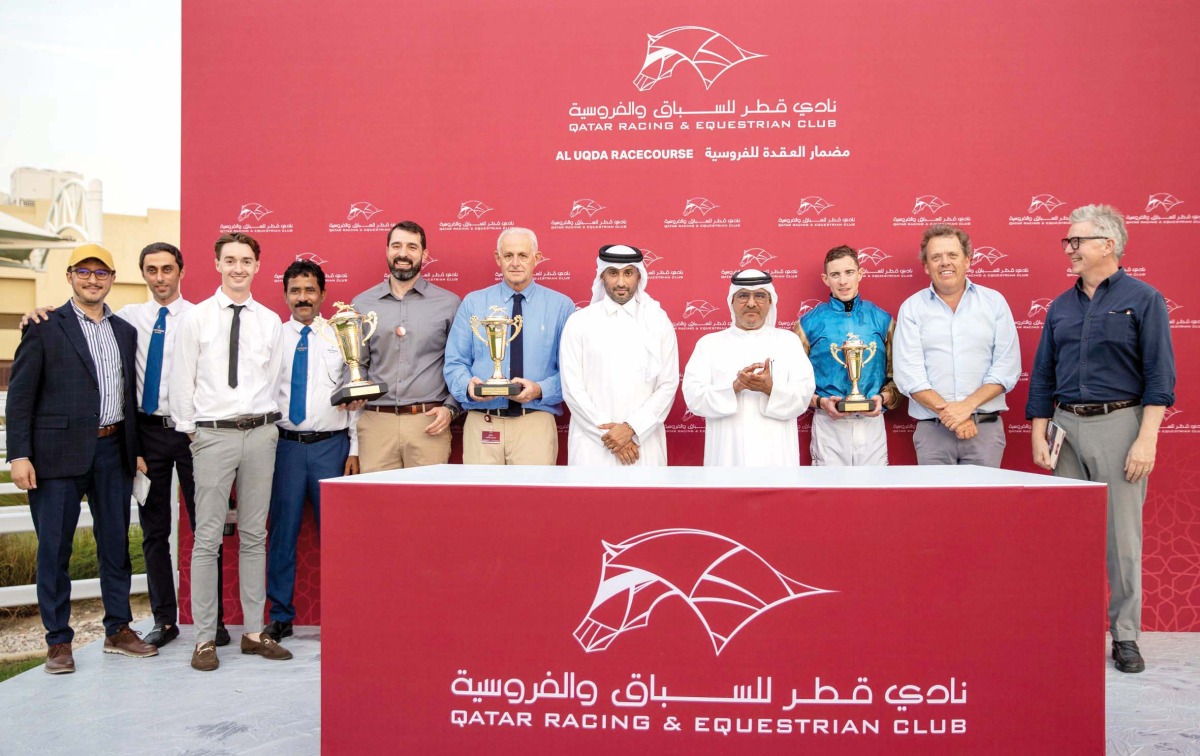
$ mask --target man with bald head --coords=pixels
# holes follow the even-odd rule
[[[813,370],[800,339],[790,331],[775,328],[779,303],[770,274],[749,268],[732,276],[726,300],[734,320],[729,328],[700,338],[683,375],[683,393],[689,409],[706,420],[704,465],[708,466],[799,467],[798,417],[807,409],[815,387]]]

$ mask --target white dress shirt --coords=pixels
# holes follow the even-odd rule
[[[571,411],[568,439],[568,465],[621,466],[619,459],[604,447],[602,437],[609,431],[598,428],[602,424],[627,422],[634,431],[639,450],[638,466],[665,466],[667,462],[666,434],[663,424],[672,406],[679,381],[678,349],[675,332],[668,316],[656,305],[643,320],[638,318],[638,308],[645,306],[633,300],[622,306],[607,297],[571,315],[563,329],[559,361],[564,399]]]
[[[187,311],[181,319],[169,384],[172,397],[171,414],[180,432],[194,433],[196,421],[208,421],[267,414],[278,411],[276,389],[282,353],[281,320],[275,313],[252,298],[246,300],[240,316],[238,375],[238,387],[228,386],[229,336],[233,318],[232,301],[219,287],[215,294]]]
[[[1004,297],[997,291],[972,283],[967,278],[967,285],[956,310],[952,310],[937,294],[932,285],[908,298],[900,307],[893,342],[893,378],[900,391],[907,396],[932,388],[947,402],[963,400],[985,384],[1002,385],[1003,393],[980,406],[978,412],[994,412],[1007,410],[1005,394],[1015,386],[1020,374],[1020,356],[1017,332],[1011,311]],[[938,414],[915,401],[909,401],[909,415],[918,420],[936,418]]]
[[[308,337],[308,370],[305,420],[298,425],[292,423],[289,418],[291,398],[291,379],[295,353],[304,325],[292,317],[282,327],[282,356],[278,383],[277,404],[284,417],[276,424],[287,430],[299,432],[333,432],[349,429],[350,456],[358,456],[356,422],[362,411],[349,412],[331,405],[331,396],[348,378],[348,368],[337,345],[327,341],[318,333],[325,321],[317,317],[311,326],[312,330]]]
[[[153,300],[148,302],[128,304],[115,314],[137,329],[137,351],[136,358],[138,411],[141,411],[146,368],[150,343],[161,305]],[[196,305],[178,296],[174,301],[167,305],[168,312],[164,337],[162,367],[160,375],[159,404],[154,416],[170,416],[170,404],[169,377],[171,371],[175,342],[178,333],[182,315]]]

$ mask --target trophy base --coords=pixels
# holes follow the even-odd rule
[[[500,383],[490,383],[486,382],[474,387],[474,394],[476,398],[491,397],[508,397],[515,396],[521,393],[522,385],[508,382]]]
[[[874,409],[874,403],[869,399],[846,399],[839,401],[835,404],[836,410],[840,413],[846,413],[869,412]]]
[[[348,385],[334,392],[331,397],[331,406],[337,406],[359,400],[374,400],[388,393],[388,386],[383,383],[365,383],[357,385]]]

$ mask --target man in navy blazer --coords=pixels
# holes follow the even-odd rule
[[[6,409],[8,453],[14,483],[27,492],[38,541],[36,594],[49,648],[45,670],[52,674],[73,672],[69,562],[82,496],[87,495],[97,547],[106,636],[103,652],[138,657],[155,656],[158,649],[142,642],[128,626],[132,619],[129,600],[131,573],[128,545],[132,483],[136,470],[141,468],[136,427],[136,329],[114,316],[104,301],[116,276],[111,252],[97,244],[78,246],[69,259],[66,277],[74,292],[71,300],[51,314],[46,322],[29,325],[24,331],[13,362]]]

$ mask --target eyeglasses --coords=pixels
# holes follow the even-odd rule
[[[93,277],[99,281],[106,281],[114,272],[106,269],[94,269],[75,267],[72,272],[79,278],[84,279]]]
[[[1111,237],[1099,236],[1088,236],[1084,237],[1073,237],[1060,239],[1064,253],[1069,247],[1072,251],[1078,251],[1083,241],[1092,240],[1108,239]]]
[[[742,291],[736,293],[733,297],[733,301],[743,304],[748,302],[752,296],[757,303],[766,303],[770,301],[770,293],[763,291],[758,291],[752,292]]]

